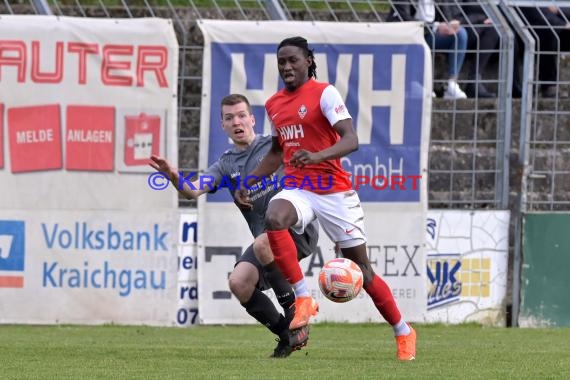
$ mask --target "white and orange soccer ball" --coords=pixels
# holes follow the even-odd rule
[[[357,264],[350,259],[342,258],[335,258],[325,263],[319,274],[318,282],[322,293],[330,300],[334,302],[341,303],[347,302],[355,298],[361,290],[363,285],[363,273]]]

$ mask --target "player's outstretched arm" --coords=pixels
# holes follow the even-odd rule
[[[207,185],[201,187],[199,178],[191,183],[183,183],[182,187],[180,187],[180,180],[179,182],[180,175],[177,169],[170,164],[165,158],[156,155],[152,155],[149,165],[159,172],[161,172],[167,175],[171,182],[182,195],[188,199],[197,199],[201,195],[211,190]]]

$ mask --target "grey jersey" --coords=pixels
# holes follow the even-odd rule
[[[213,177],[215,185],[220,187],[227,187],[233,199],[236,189],[243,187],[245,177],[256,168],[271,147],[272,143],[272,136],[256,136],[254,141],[244,152],[233,147],[222,154],[220,158],[206,170],[204,174]],[[245,218],[254,237],[256,237],[265,231],[265,213],[270,199],[281,190],[279,182],[276,180],[273,182],[268,181],[265,186],[260,186],[256,189],[253,188],[248,192],[253,204],[253,210],[240,210]],[[278,179],[283,177],[282,167],[280,167],[277,172],[272,175],[274,179],[276,174]]]
[[[272,136],[256,136],[254,141],[244,152],[233,147],[222,154],[220,158],[205,171],[204,175],[212,177],[216,190],[223,187],[227,187],[233,199],[236,189],[243,187],[245,177],[255,169],[271,148]],[[281,190],[280,184],[277,180],[283,177],[283,170],[282,165],[272,176],[275,180],[271,182],[266,182],[265,186],[259,186],[248,191],[253,204],[253,210],[240,209],[254,237],[258,236],[265,232],[265,215],[270,199]],[[306,226],[304,233],[300,235],[291,230],[289,230],[297,248],[297,258],[300,260],[316,252],[319,234],[317,220]],[[258,268],[260,275],[256,287],[261,290],[266,290],[270,288],[270,283],[266,278],[264,268],[255,255],[252,243],[237,261],[236,264],[243,261],[251,263]]]

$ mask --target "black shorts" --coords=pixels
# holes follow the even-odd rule
[[[304,233],[300,235],[290,230],[289,231],[294,241],[297,248],[297,257],[299,261],[309,256],[313,253],[316,252],[318,240],[318,226],[316,223],[312,223],[306,227]],[[257,259],[254,252],[252,243],[245,251],[237,261],[235,265],[243,261],[251,263],[257,267],[259,274],[259,280],[257,284],[257,288],[262,291],[267,290],[271,288],[265,277],[265,273],[261,264]]]

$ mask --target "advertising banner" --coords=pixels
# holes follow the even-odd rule
[[[175,235],[178,228],[177,192],[155,191],[149,185],[149,173],[155,171],[148,165],[150,154],[160,154],[177,166],[177,113],[178,43],[170,20],[156,18],[140,19],[105,19],[44,16],[18,16],[2,15],[0,23],[0,323],[97,323],[175,325],[177,270]]]
[[[188,210],[181,213],[178,234],[178,279],[177,296],[176,298],[178,306],[176,314],[176,324],[181,327],[188,327],[197,325],[199,321],[198,316],[198,291],[197,270],[198,266],[197,257],[197,234],[198,228],[196,210]]]
[[[423,308],[427,310],[421,320],[425,323],[479,323],[489,326],[505,326],[508,266],[508,247],[509,211],[497,210],[466,211],[462,210],[429,210],[425,226],[427,247],[426,252],[426,267],[419,269],[425,272],[427,301]],[[198,247],[195,241],[199,227],[194,212],[181,214],[179,236],[179,308],[177,314],[177,325],[182,326],[192,326],[198,323],[198,307],[196,273],[198,265],[196,255]],[[227,304],[241,323],[254,323],[253,317],[243,319],[239,312],[241,308],[236,298],[230,293],[227,283],[227,275],[232,269],[231,263],[239,253],[239,247],[208,247],[206,259],[218,263],[221,274],[210,279],[217,284],[214,297],[227,300]],[[307,260],[305,275],[312,279],[317,276],[325,259],[322,249],[315,256]],[[544,321],[527,312],[522,320],[529,326],[533,323],[545,325]],[[331,302],[323,298],[318,288],[312,288],[312,294],[319,299],[321,306],[326,310]],[[345,317],[347,322],[354,322],[362,313],[360,308],[353,307],[353,315]],[[405,296],[406,290],[394,290],[395,295]],[[528,281],[528,284],[540,284],[540,281]],[[275,301],[272,291],[267,291],[268,295]],[[352,308],[354,300],[345,307]],[[208,286],[207,281],[199,286]],[[325,319],[319,316],[315,321]],[[391,267],[384,261],[383,266]],[[554,215],[561,219],[565,216]]]
[[[401,309],[408,320],[421,320],[425,312],[426,299],[424,266],[425,221],[427,209],[427,157],[430,127],[432,74],[430,52],[424,41],[423,28],[419,23],[380,24],[309,22],[251,22],[202,20],[200,27],[204,35],[203,94],[201,118],[200,166],[203,170],[231,146],[220,125],[220,100],[229,93],[242,93],[250,100],[256,120],[257,134],[269,134],[270,126],[264,107],[264,102],[282,86],[277,69],[276,50],[280,40],[298,34],[306,38],[314,50],[318,80],[331,83],[339,90],[352,117],[359,139],[359,150],[342,159],[342,165],[352,176],[354,189],[358,191],[364,210],[369,255],[374,268],[390,285]],[[200,323],[249,323],[251,319],[227,292],[227,273],[231,271],[236,259],[253,240],[245,222],[227,192],[219,191],[199,200],[199,220],[202,227],[198,235]],[[322,300],[315,277],[324,262],[335,257],[333,245],[321,230],[318,252],[303,261],[302,266],[312,293],[321,303],[321,311],[316,321],[379,321],[383,320],[364,291],[349,307]]]
[[[179,224],[178,216],[169,211],[140,212],[128,211],[38,211],[2,211],[0,222],[0,323],[23,323],[36,324],[57,323],[90,324],[110,323],[123,324],[175,325],[177,275],[176,236]]]
[[[139,19],[107,19],[40,16],[17,16],[3,15],[0,19],[0,184],[0,209],[119,209],[176,208],[176,193],[155,191],[145,184],[149,173],[154,170],[147,165],[151,153],[165,156],[177,163],[177,122],[176,103],[178,68],[178,44],[171,21],[157,18]]]
[[[502,210],[492,211],[429,210],[426,229],[428,247],[426,252],[428,293],[426,322],[457,323],[477,322],[485,325],[498,326],[506,326],[506,304],[508,265],[508,238],[510,213]]]

